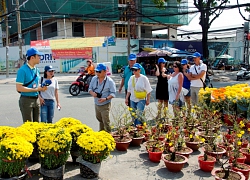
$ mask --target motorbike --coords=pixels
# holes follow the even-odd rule
[[[85,72],[81,72],[75,81],[71,83],[71,86],[69,88],[69,93],[73,96],[77,96],[81,91],[86,92],[88,92],[89,84],[87,83],[87,79],[84,83],[84,79],[86,75]]]
[[[250,71],[249,71],[245,68],[241,67],[240,71],[238,71],[236,75],[237,77],[237,79],[235,80],[239,81],[240,79],[244,79],[249,80],[250,78]]]

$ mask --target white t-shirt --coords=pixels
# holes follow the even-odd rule
[[[128,82],[128,89],[127,91],[131,93],[130,100],[135,101],[133,102],[138,102],[141,100],[137,98],[136,98],[134,94],[134,88],[132,84],[132,78],[135,78],[135,90],[141,92],[146,91],[148,95],[152,90],[151,86],[150,85],[149,81],[147,77],[141,74],[140,75],[139,79],[138,77],[137,79],[134,75],[130,77],[129,81]]]
[[[54,99],[55,101],[55,90],[58,89],[59,89],[58,83],[57,79],[53,78],[51,80],[52,83],[48,86],[46,91],[42,92],[41,90],[40,94],[43,99]],[[45,82],[46,78],[43,78],[43,82],[41,83]]]
[[[190,73],[195,74],[193,75],[197,75],[197,73],[199,74],[203,71],[207,72],[205,71],[207,71],[207,67],[206,64],[202,63],[201,64],[197,66],[196,64],[195,66],[195,64],[190,67]],[[191,86],[194,87],[203,87],[203,83],[202,83],[201,79],[197,79],[195,80],[191,80]],[[203,82],[205,82],[206,73],[205,73],[202,78]],[[197,71],[197,72],[196,74],[195,67]]]

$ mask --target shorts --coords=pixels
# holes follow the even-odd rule
[[[189,89],[189,91],[187,95],[184,96],[186,97],[190,97],[191,95],[191,89]]]

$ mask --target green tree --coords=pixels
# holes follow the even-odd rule
[[[219,17],[221,13],[222,13],[225,6],[230,3],[229,0],[193,0],[195,6],[198,10],[200,13],[200,19],[199,23],[202,28],[202,40],[203,56],[206,60],[209,56],[209,53],[207,44],[208,38],[208,31],[215,19]],[[151,0],[158,6],[156,7],[162,8],[164,5],[164,3],[170,1],[168,0]],[[181,3],[182,0],[175,0],[178,2],[176,3]],[[249,6],[246,10],[250,11],[250,10]]]

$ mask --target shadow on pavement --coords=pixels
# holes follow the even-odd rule
[[[184,175],[184,173],[182,171],[177,173],[175,173],[168,171],[169,170],[165,167],[163,168],[161,168],[156,171],[157,175],[165,179],[181,179]]]

